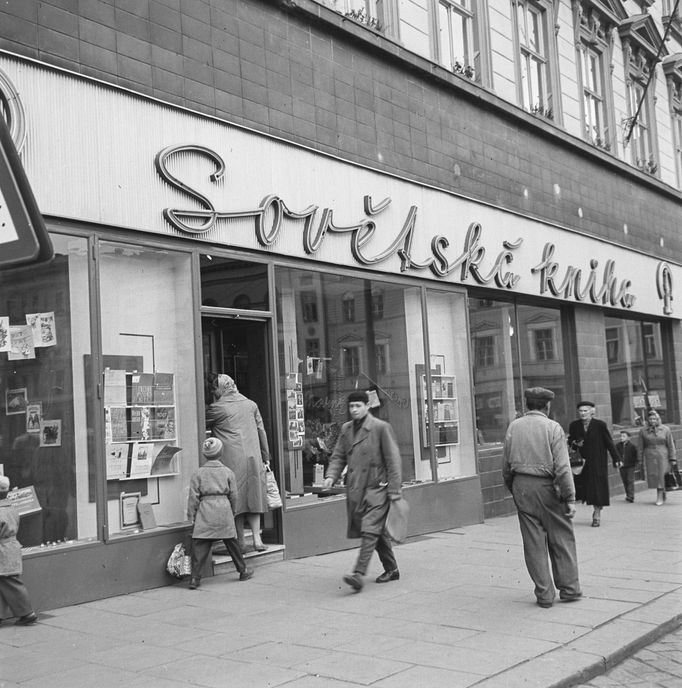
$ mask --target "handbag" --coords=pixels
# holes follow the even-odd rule
[[[574,476],[578,476],[582,473],[585,463],[585,459],[581,455],[578,449],[569,447],[569,460],[571,471]]]
[[[181,579],[187,576],[191,575],[191,556],[186,553],[183,543],[178,543],[174,548],[169,557],[166,565],[166,569],[169,574],[176,578]]]
[[[266,471],[266,495],[268,508],[271,510],[277,509],[282,507],[282,501],[278,485],[274,474],[272,470],[268,468]]]
[[[389,501],[389,507],[384,529],[385,534],[389,539],[398,544],[402,543],[405,539],[407,534],[407,527],[409,512],[409,505],[407,501],[401,497],[400,499]]]
[[[585,460],[580,458],[579,462],[571,463],[570,468],[571,466],[571,471],[574,476],[579,476],[582,472],[585,465]]]

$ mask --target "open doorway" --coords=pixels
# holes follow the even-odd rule
[[[271,379],[268,332],[268,321],[264,319],[248,319],[243,317],[206,315],[202,317],[203,364],[205,379],[205,405],[213,401],[208,391],[208,380],[213,375],[223,373],[229,375],[235,382],[240,393],[256,403],[260,411],[268,440],[271,456],[271,467],[279,481],[277,456],[274,454]],[[263,540],[266,544],[281,544],[281,527],[278,510],[265,513],[262,520]]]

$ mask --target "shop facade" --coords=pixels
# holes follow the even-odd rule
[[[19,96],[25,124],[17,143],[56,251],[49,266],[3,274],[0,363],[5,389],[2,469],[21,490],[26,577],[42,609],[169,583],[163,567],[172,546],[188,532],[185,511],[189,475],[198,467],[208,375],[225,371],[259,405],[271,444],[272,463],[285,499],[284,508],[264,517],[264,539],[292,558],[352,547],[345,537],[343,495],[321,493],[321,478],[346,412],[346,396],[355,388],[369,391],[374,413],[394,426],[402,457],[405,494],[412,507],[411,536],[478,522],[511,509],[500,479],[500,445],[508,421],[523,412],[523,387],[542,384],[557,393],[552,415],[566,428],[579,397],[591,396],[611,425],[636,429],[648,403],[660,409],[666,422],[679,424],[679,325],[673,305],[681,265],[546,221],[365,167],[266,135],[7,54],[0,54],[0,71]]]

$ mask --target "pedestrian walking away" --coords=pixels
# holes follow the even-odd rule
[[[206,427],[224,444],[222,462],[233,470],[236,477],[238,495],[234,513],[239,545],[245,553],[244,522],[246,518],[252,533],[253,546],[256,551],[264,551],[268,549],[261,539],[261,515],[268,511],[266,473],[270,465],[270,455],[268,442],[261,414],[256,403],[240,393],[233,379],[226,374],[218,374],[212,382],[213,401],[206,410]]]
[[[187,510],[188,518],[193,523],[192,540],[192,571],[189,586],[191,590],[199,587],[204,569],[211,552],[213,541],[222,540],[239,574],[240,582],[252,578],[253,571],[247,568],[238,542],[233,510],[237,500],[237,492],[236,479],[233,471],[222,463],[223,444],[218,438],[207,438],[202,447],[202,454],[207,461],[193,473],[190,479]]]
[[[638,453],[636,445],[630,439],[630,434],[625,430],[620,430],[620,440],[616,445],[617,450],[621,459],[620,475],[625,491],[626,501],[630,503],[634,502],[635,496],[634,486],[635,480],[635,473],[638,462]]]
[[[354,391],[348,395],[348,409],[352,420],[343,425],[330,460],[324,483],[327,490],[337,481],[346,466],[347,526],[347,537],[352,538],[361,538],[361,544],[353,572],[343,577],[344,582],[358,592],[362,590],[369,563],[375,549],[385,571],[377,577],[376,582],[383,583],[398,580],[400,575],[390,539],[385,533],[385,524],[390,501],[401,499],[401,462],[397,442],[390,424],[374,417],[369,410],[369,395],[363,391]]]
[[[19,528],[20,516],[18,510],[8,498],[10,483],[9,477],[0,476],[0,623],[7,618],[16,617],[15,625],[28,625],[34,623],[39,619],[32,607],[27,589],[21,578],[23,567],[21,546],[16,537]]]
[[[656,506],[662,506],[666,499],[665,480],[665,474],[673,471],[676,467],[676,450],[671,431],[667,426],[661,424],[660,415],[652,408],[648,413],[646,425],[640,429],[638,437],[638,447],[645,463],[647,482],[648,488],[657,490]]]
[[[608,478],[608,453],[611,457],[614,467],[621,468],[621,460],[612,437],[605,422],[594,417],[595,405],[592,401],[584,400],[577,404],[578,419],[570,423],[568,433],[568,442],[572,449],[577,449],[585,461],[582,472],[575,479],[576,500],[593,506],[592,527],[599,527],[601,523],[602,508],[610,505]]]
[[[523,416],[512,421],[506,432],[503,450],[503,477],[506,488],[512,493],[517,510],[523,544],[526,567],[535,585],[536,604],[543,608],[552,607],[558,588],[560,600],[564,602],[577,601],[582,595],[579,580],[575,537],[571,518],[575,515],[575,492],[565,435],[560,425],[547,417],[555,393],[542,387],[535,387],[524,390],[527,411]]]

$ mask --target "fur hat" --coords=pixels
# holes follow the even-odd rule
[[[222,456],[223,448],[223,444],[221,440],[215,437],[210,437],[204,441],[202,448],[202,454],[207,459],[218,459]]]
[[[369,396],[366,391],[358,390],[353,390],[348,396],[348,403],[355,402],[361,402],[367,404],[369,403]]]

